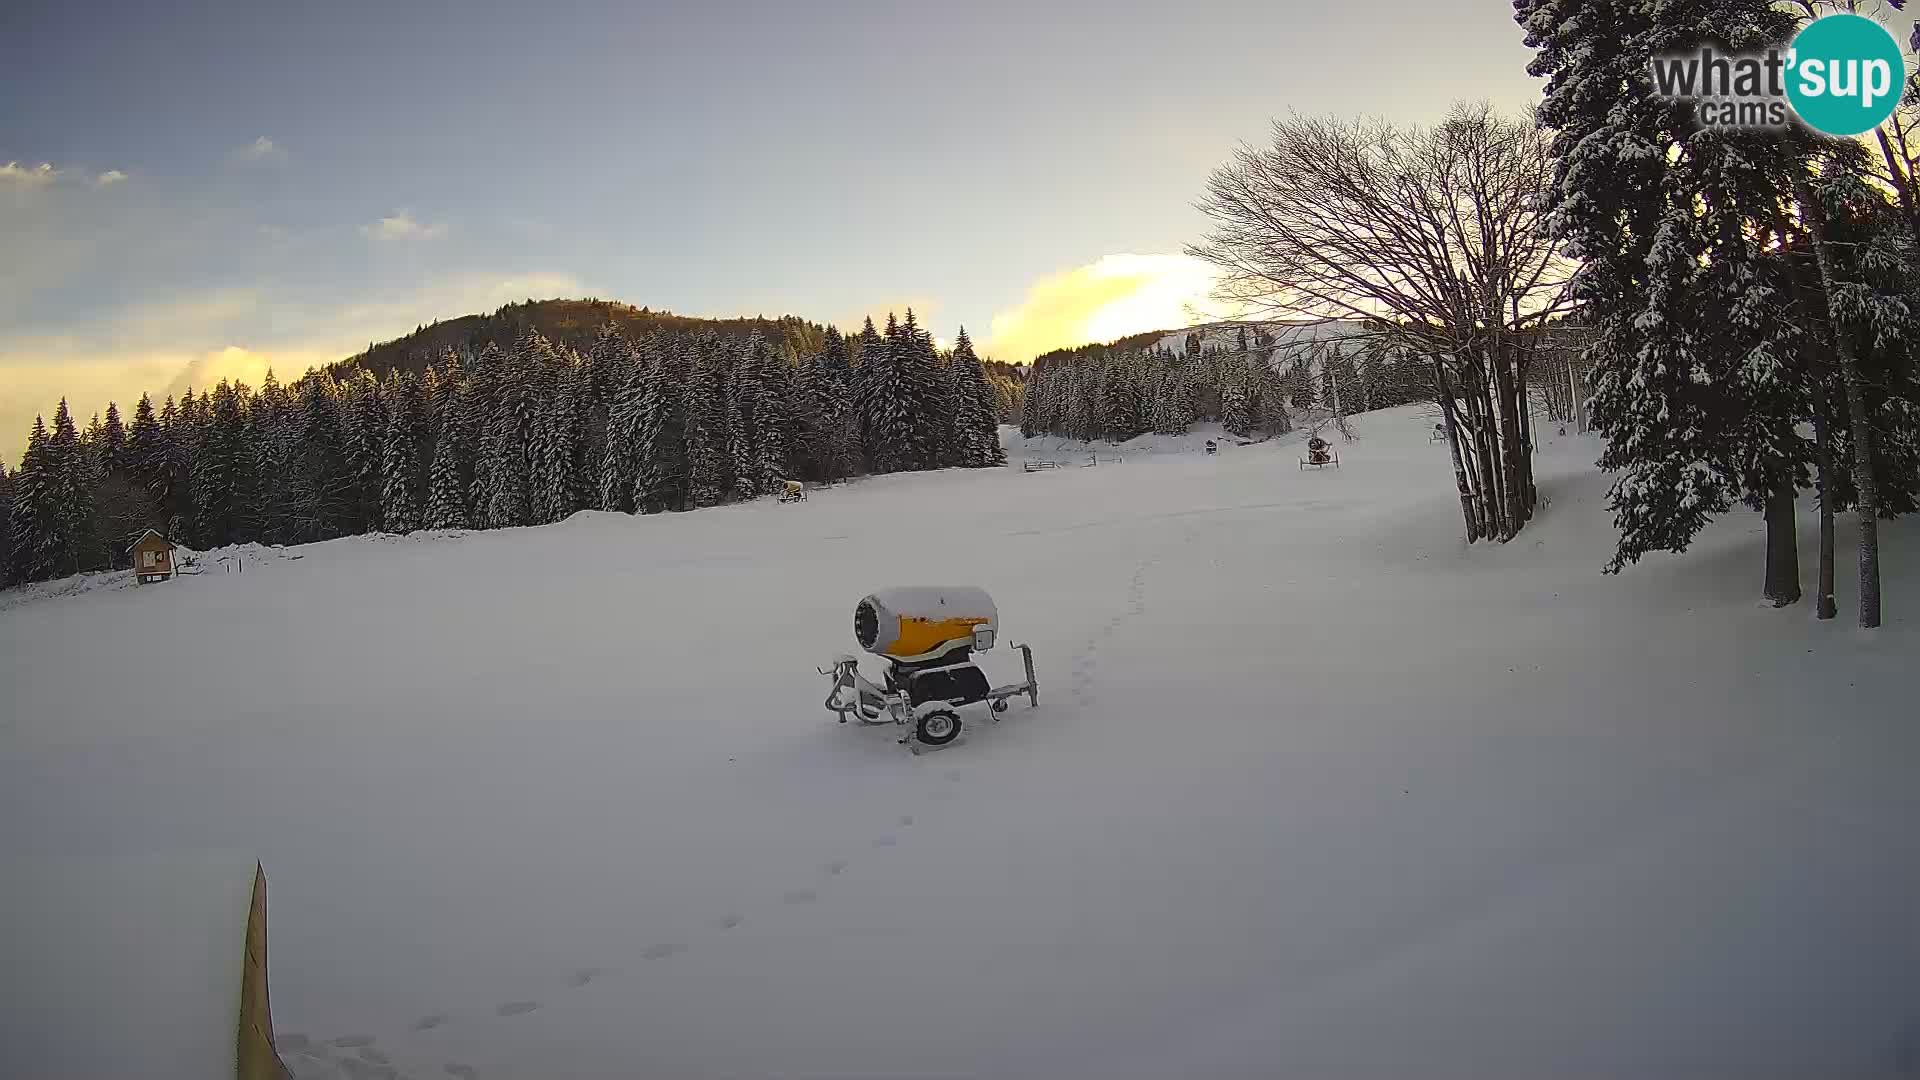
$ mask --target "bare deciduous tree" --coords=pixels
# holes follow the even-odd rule
[[[1529,118],[1509,119],[1478,103],[1458,106],[1435,128],[1401,127],[1378,121],[1294,117],[1274,123],[1269,146],[1242,148],[1213,174],[1199,207],[1212,220],[1212,232],[1189,252],[1221,268],[1220,299],[1251,316],[1285,321],[1351,319],[1431,365],[1436,399],[1443,410],[1468,539],[1511,539],[1532,515],[1534,503],[1526,380],[1545,323],[1567,309],[1571,263],[1541,229],[1542,193],[1551,177],[1545,142]]]

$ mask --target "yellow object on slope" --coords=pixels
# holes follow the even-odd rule
[[[984,590],[969,586],[907,587],[877,591],[860,601],[855,612],[855,635],[861,646],[870,652],[900,660],[922,659],[971,644],[975,628],[983,625],[997,631],[997,611],[991,598]]]

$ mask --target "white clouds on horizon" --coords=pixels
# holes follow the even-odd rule
[[[4,166],[0,166],[0,182],[17,188],[28,189],[43,187],[56,181],[63,172],[48,162],[43,162],[36,166],[27,166],[15,161],[8,161]]]
[[[9,187],[18,191],[27,191],[45,188],[61,183],[69,174],[71,170],[55,167],[51,162],[42,162],[37,165],[24,165],[15,159],[0,166],[0,187]],[[129,174],[119,169],[107,169],[88,178],[83,174],[75,179],[79,182],[96,189],[129,180]]]
[[[377,240],[388,240],[435,239],[445,234],[447,230],[446,224],[425,225],[413,218],[409,211],[403,209],[372,224],[359,227],[362,234]]]
[[[251,142],[231,152],[230,156],[233,160],[255,163],[280,163],[287,159],[287,152],[266,135],[261,135]]]

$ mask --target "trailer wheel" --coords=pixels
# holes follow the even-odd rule
[[[992,701],[991,708],[994,713],[1005,713],[1010,706],[1005,698],[999,698]]]
[[[929,745],[944,745],[951,742],[959,735],[961,728],[961,719],[957,713],[949,709],[929,710],[919,716],[916,726],[916,736],[920,742]]]

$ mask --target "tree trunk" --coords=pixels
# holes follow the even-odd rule
[[[1567,371],[1572,417],[1576,433],[1584,432],[1584,425],[1583,404],[1579,388],[1574,357],[1569,356],[1567,364]]]
[[[1781,469],[1776,475],[1765,508],[1766,535],[1767,539],[1765,597],[1776,609],[1796,603],[1801,596],[1795,513],[1795,492],[1790,471]]]
[[[1864,628],[1878,628],[1881,623],[1877,488],[1872,468],[1870,419],[1866,406],[1861,375],[1849,344],[1842,344],[1838,349],[1842,365],[1854,451],[1853,474],[1857,491],[1859,602],[1859,625]],[[1844,342],[1844,335],[1836,334],[1836,341]]]
[[[1516,384],[1512,367],[1511,345],[1502,337],[1496,337],[1488,359],[1492,370],[1492,390],[1497,398],[1500,416],[1497,432],[1504,475],[1502,492],[1505,521],[1504,539],[1511,539],[1525,525],[1527,514],[1524,478],[1527,462],[1525,442],[1521,433],[1521,403],[1516,400]]]
[[[1835,619],[1837,608],[1834,597],[1835,577],[1835,526],[1832,502],[1833,482],[1829,426],[1826,413],[1830,403],[1824,387],[1816,396],[1814,419],[1816,446],[1816,461],[1820,516],[1816,618],[1823,620]]]
[[[1470,431],[1474,443],[1476,463],[1478,467],[1482,510],[1489,535],[1505,542],[1513,536],[1505,517],[1506,505],[1501,481],[1504,470],[1495,441],[1490,391],[1483,371],[1468,396]]]
[[[1455,414],[1456,404],[1453,397],[1453,392],[1440,361],[1434,360],[1434,370],[1438,401],[1443,411],[1444,427],[1462,506],[1463,519],[1469,544],[1485,536],[1476,510],[1474,494],[1469,479],[1469,475],[1462,453],[1458,422]]]
[[[1521,504],[1520,526],[1530,522],[1537,507],[1538,495],[1535,480],[1534,460],[1537,449],[1526,381],[1527,364],[1516,364],[1510,374],[1511,394],[1516,412],[1519,441],[1516,452],[1519,473],[1516,484]]]
[[[1876,629],[1881,623],[1878,536],[1878,501],[1871,456],[1872,430],[1864,395],[1863,379],[1850,340],[1834,314],[1831,300],[1835,285],[1824,211],[1818,204],[1809,188],[1803,188],[1802,200],[1813,212],[1816,260],[1827,304],[1827,313],[1846,396],[1853,447],[1853,474],[1857,491],[1856,511],[1859,519],[1858,571],[1859,575],[1859,626]]]

